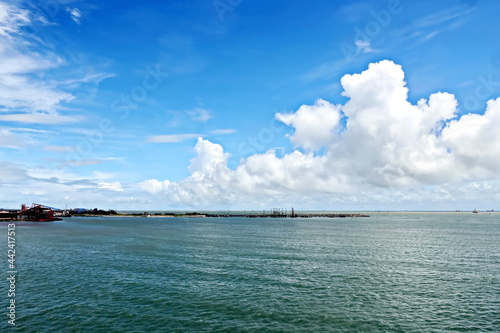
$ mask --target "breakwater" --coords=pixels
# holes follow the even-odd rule
[[[369,217],[369,215],[353,213],[348,214],[328,213],[323,214],[319,213],[304,213],[284,214],[286,213],[278,214],[272,214],[274,213],[268,214],[264,213],[262,214],[203,214],[203,216],[208,217],[235,217],[258,218],[315,218],[319,217],[328,218],[334,218],[365,217]]]
[[[93,211],[89,211],[84,213],[79,213],[60,215],[62,217],[69,217],[73,216],[78,217],[94,217],[98,216],[131,217],[193,217],[202,218],[206,217],[225,218],[309,218],[343,218],[366,217],[370,217],[369,215],[357,213],[314,213],[302,212],[296,213],[294,212],[290,213],[282,211],[260,212],[262,213],[252,212],[225,213],[211,212],[195,212],[171,213],[173,212],[151,213],[146,212],[140,213],[120,213],[114,212],[110,214],[100,214]],[[23,220],[20,215],[20,211],[0,212],[5,214],[0,214],[0,222],[6,222],[10,221]]]

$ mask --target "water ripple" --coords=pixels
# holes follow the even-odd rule
[[[19,232],[19,268],[17,302],[17,331],[24,332],[451,332],[500,332],[500,226],[497,215],[472,216],[461,214],[377,214],[368,219],[309,219],[305,220],[231,219],[109,219],[75,218],[41,228],[24,225]],[[7,328],[5,320],[0,327],[2,332]]]

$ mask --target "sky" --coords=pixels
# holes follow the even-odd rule
[[[500,2],[481,0],[304,1],[224,0],[134,1],[74,1],[70,0],[0,1],[0,208],[17,208],[22,203],[40,203],[59,208],[74,207],[128,210],[258,210],[280,207],[304,210],[445,210],[500,209],[500,48],[498,37]]]

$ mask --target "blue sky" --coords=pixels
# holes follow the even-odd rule
[[[500,166],[499,106],[493,102],[500,94],[499,4],[492,1],[350,1],[282,2],[235,0],[195,1],[47,1],[0,1],[0,207],[16,207],[22,202],[39,202],[54,206],[126,209],[255,209],[292,206],[302,209],[492,209],[499,203]]]

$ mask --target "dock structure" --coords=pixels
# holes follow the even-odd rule
[[[234,217],[257,218],[319,218],[317,217],[324,218],[337,218],[360,217],[371,217],[368,215],[355,213],[351,214],[299,214],[295,213],[293,216],[290,214],[282,214],[278,215],[272,214],[204,214],[205,217]]]
[[[4,210],[0,211],[0,221],[4,222],[17,221],[42,222],[49,222],[58,220],[62,220],[56,216],[55,208],[50,207],[45,205],[33,203],[29,208],[26,204],[22,204],[20,210]],[[63,216],[62,214],[59,216]]]

